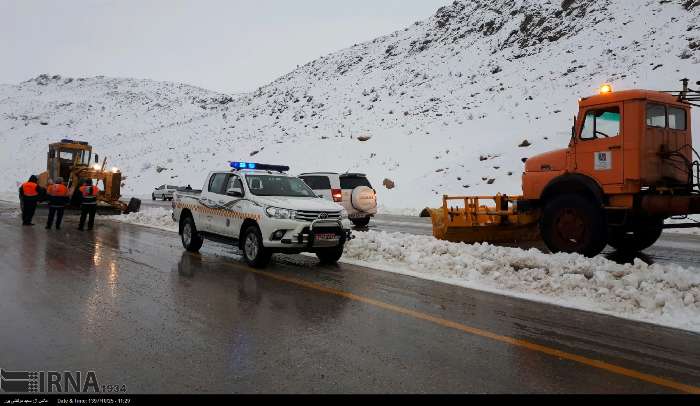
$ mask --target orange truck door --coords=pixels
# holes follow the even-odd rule
[[[585,174],[595,179],[602,185],[621,185],[623,181],[623,154],[622,113],[621,105],[610,105],[608,106],[597,106],[589,108],[585,112],[583,124],[577,140],[576,149],[576,164],[577,172]]]

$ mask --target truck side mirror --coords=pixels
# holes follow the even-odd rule
[[[95,163],[99,163],[99,155],[97,154],[95,154]]]
[[[241,188],[235,187],[233,187],[227,190],[227,195],[234,197],[240,197],[242,198],[244,196],[243,191]]]

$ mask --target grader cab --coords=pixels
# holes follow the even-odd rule
[[[700,157],[692,146],[691,123],[691,106],[699,107],[700,91],[688,88],[688,80],[684,78],[682,91],[631,90],[614,92],[611,85],[603,85],[599,95],[579,99],[579,114],[575,119],[568,148],[548,152],[525,160],[525,169],[522,179],[522,196],[468,197],[443,196],[443,207],[429,210],[433,224],[433,233],[436,238],[459,242],[516,243],[541,238],[552,252],[573,252],[591,256],[599,254],[607,244],[621,251],[640,251],[654,244],[665,228],[681,228],[700,227],[699,222],[664,224],[667,218],[685,218],[692,214],[700,214]],[[481,204],[486,200],[495,201],[494,205]]]
[[[132,198],[128,204],[120,201],[121,195],[122,174],[117,167],[106,168],[106,158],[100,163],[98,154],[94,154],[94,164],[92,148],[87,142],[64,139],[59,142],[50,144],[47,156],[47,170],[39,175],[39,186],[46,188],[51,180],[61,177],[69,189],[72,197],[71,204],[76,205],[79,201],[79,188],[85,180],[89,179],[101,189],[98,198],[98,202],[102,202],[113,209],[124,213],[139,212],[141,200]]]

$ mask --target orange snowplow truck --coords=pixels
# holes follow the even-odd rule
[[[699,106],[691,102],[700,101],[700,92],[688,88],[688,79],[683,79],[683,91],[663,91],[631,90],[615,92],[610,85],[603,86],[599,95],[579,99],[579,115],[575,117],[569,148],[549,152],[526,159],[522,182],[523,196],[467,197],[443,196],[443,208],[431,210],[434,235],[439,238],[455,241],[517,242],[541,237],[552,252],[574,252],[589,256],[598,255],[608,245],[622,251],[640,251],[654,244],[664,228],[699,227],[700,223],[664,224],[664,219],[700,213],[700,166],[697,153],[692,146],[691,123],[691,106]],[[481,206],[478,199],[494,199],[496,207]],[[453,201],[462,201],[462,207],[449,207]]]

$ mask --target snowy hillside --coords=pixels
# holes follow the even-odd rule
[[[62,138],[87,139],[111,164],[121,167],[127,177],[125,193],[142,194],[163,183],[200,185],[207,171],[226,167],[228,160],[242,159],[289,164],[295,172],[321,170],[366,172],[379,192],[380,204],[392,207],[436,206],[442,193],[461,194],[519,193],[523,157],[566,145],[578,97],[592,94],[602,82],[611,82],[615,88],[677,89],[683,76],[700,81],[700,0],[566,0],[562,1],[494,0],[489,1],[454,1],[431,17],[404,29],[313,61],[250,94],[225,95],[184,85],[143,80],[102,78],[75,79],[44,75],[15,86],[0,86],[0,169],[3,173],[0,191],[13,189],[17,182],[44,168],[47,143]],[[393,180],[397,187],[390,191],[381,186],[384,178]],[[694,132],[700,135],[700,116],[694,115]],[[525,139],[531,146],[519,147]]]

